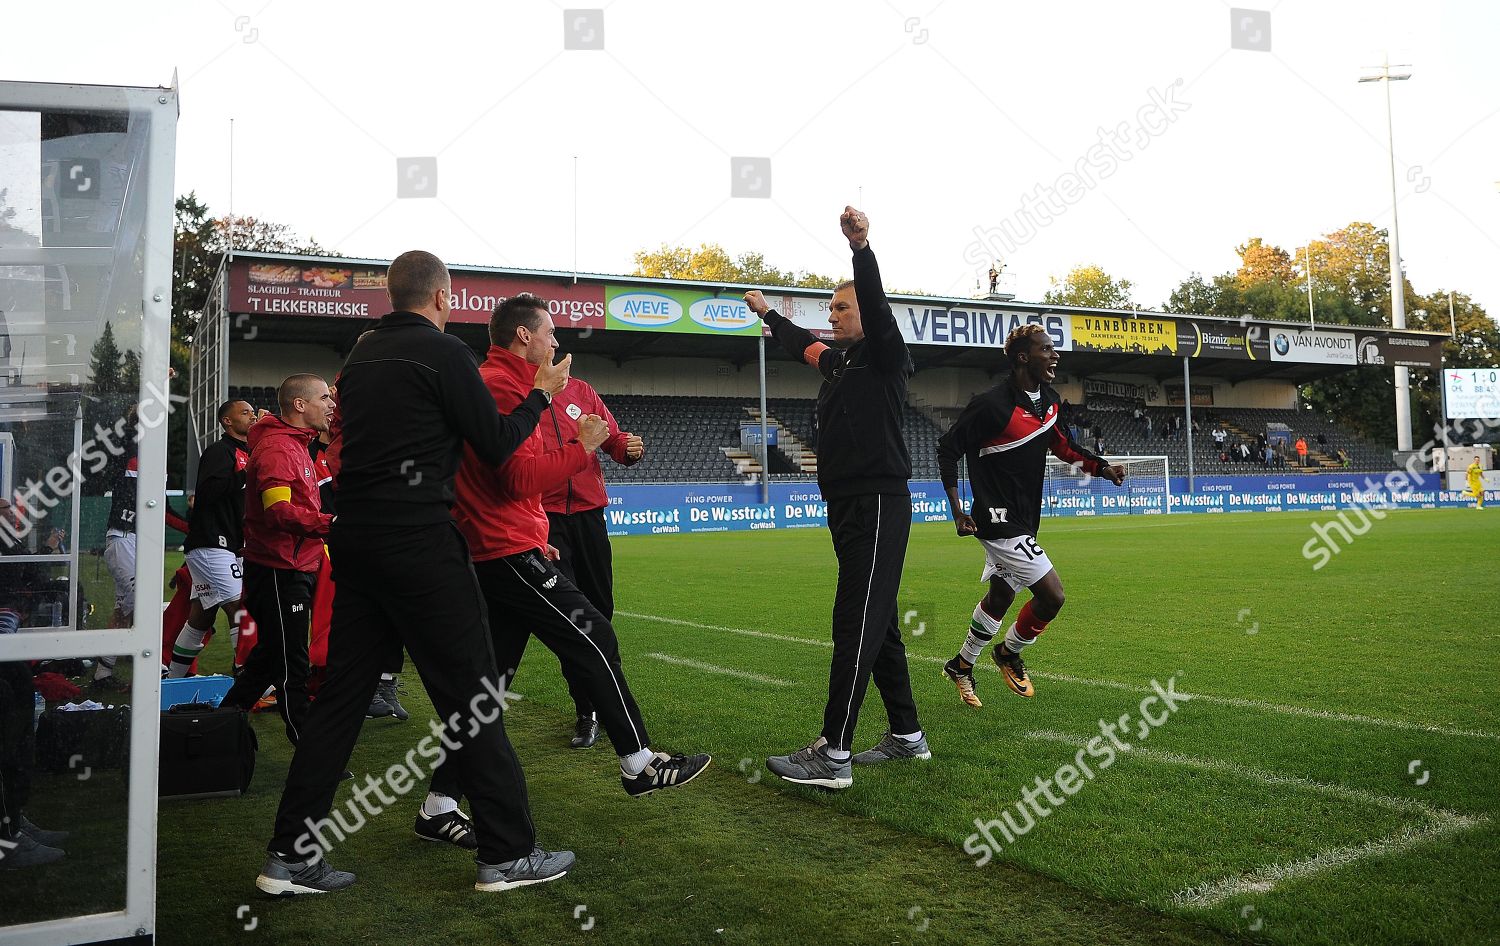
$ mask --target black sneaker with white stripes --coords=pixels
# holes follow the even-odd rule
[[[657,751],[650,762],[634,777],[622,774],[621,781],[626,793],[636,797],[647,795],[657,790],[678,787],[691,781],[711,764],[711,755],[701,754],[690,756],[670,755]]]
[[[446,842],[465,849],[472,850],[477,849],[477,841],[470,818],[460,809],[429,817],[420,807],[414,826],[414,833],[423,840]]]

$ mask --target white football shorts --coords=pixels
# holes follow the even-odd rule
[[[112,529],[107,531],[103,557],[105,566],[115,582],[115,606],[125,616],[133,615],[135,603],[135,580],[137,535]]]
[[[987,581],[996,576],[1005,580],[1013,590],[1029,587],[1044,577],[1054,568],[1044,550],[1038,545],[1034,536],[1024,535],[1009,538],[991,539],[979,539],[986,552],[987,561],[981,576],[981,581]]]
[[[192,579],[191,599],[197,601],[206,609],[241,598],[243,579],[243,559],[228,550],[210,547],[203,547],[188,551],[184,557]]]

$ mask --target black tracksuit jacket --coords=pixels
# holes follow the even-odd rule
[[[461,339],[443,333],[431,322],[416,313],[397,311],[384,316],[353,348],[338,378],[341,454],[336,480],[340,525],[420,526],[450,521],[454,479],[466,442],[483,462],[499,466],[531,434],[548,402],[545,395],[535,390],[509,415],[501,415],[478,371],[478,359]]]
[[[861,495],[909,495],[910,457],[902,432],[902,421],[913,364],[883,288],[876,259],[869,245],[853,253],[854,283],[865,338],[844,350],[831,348],[772,309],[763,316],[777,342],[789,353],[817,369],[824,378],[818,397],[818,480],[824,499],[830,501]]]

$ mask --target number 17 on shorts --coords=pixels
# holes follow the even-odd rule
[[[1044,577],[1054,568],[1051,561],[1032,535],[980,540],[986,552],[987,561],[980,580],[987,581],[997,576],[1005,580],[1014,591],[1031,586]]]

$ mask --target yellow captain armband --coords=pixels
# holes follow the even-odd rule
[[[261,496],[262,505],[263,509],[267,509],[276,504],[282,502],[290,502],[291,496],[291,491],[290,487],[275,487],[262,491]]]

